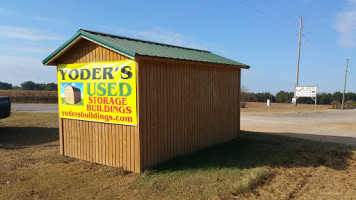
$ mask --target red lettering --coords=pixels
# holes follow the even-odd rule
[[[109,104],[108,103],[107,99],[108,101],[107,97],[104,97],[103,99],[103,103],[105,104]]]
[[[126,113],[129,114],[132,112],[131,107],[127,107],[126,109]]]

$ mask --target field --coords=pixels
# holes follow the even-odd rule
[[[0,90],[0,96],[8,96],[11,98],[11,102],[14,103],[57,103],[58,101],[58,92],[56,91],[43,91],[23,90]]]
[[[315,106],[314,104],[298,104],[297,107],[294,107],[293,104],[289,103],[271,103],[271,106],[269,107],[266,106],[267,104],[263,102],[248,102],[246,108],[241,108],[241,113],[244,114],[275,114],[282,113],[280,114],[291,113],[296,113],[317,112],[325,112],[333,110],[332,108],[331,110],[331,105],[319,105]]]
[[[256,199],[353,199],[356,195],[356,153],[354,147],[339,144],[315,142],[306,140],[253,132],[243,132],[241,136],[234,141],[200,151],[194,154],[176,159],[140,174],[133,174],[118,168],[104,166],[59,155],[58,128],[57,113],[37,113],[15,112],[10,118],[0,120],[0,199],[159,199]]]

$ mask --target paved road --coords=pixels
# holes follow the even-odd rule
[[[274,133],[284,135],[322,141],[327,141],[351,144],[356,146],[356,110],[346,110],[342,111],[336,111],[313,113],[285,114],[275,114],[271,115],[261,114],[257,115],[245,114],[241,114],[241,129],[249,131]]]
[[[14,111],[18,111],[35,112],[58,112],[58,104],[12,104],[11,107],[12,110]]]

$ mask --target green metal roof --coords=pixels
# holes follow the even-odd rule
[[[148,41],[125,37],[109,34],[80,29],[76,34],[57,49],[51,54],[42,61],[43,64],[47,64],[67,47],[75,41],[81,37],[91,40],[104,46],[119,52],[134,59],[136,55],[166,58],[185,60],[194,61],[199,61],[204,62],[221,64],[234,65],[246,68],[249,68],[249,66],[233,60],[214,54],[208,51],[195,49],[160,43]]]

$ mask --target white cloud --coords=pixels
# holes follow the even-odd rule
[[[172,44],[173,45],[184,46],[195,47],[197,46],[193,41],[191,37],[187,36],[177,33],[172,32],[162,28],[156,27],[152,28],[154,29],[148,30],[138,31],[137,34],[146,38],[148,38],[151,40],[158,41],[162,43]]]
[[[10,26],[0,25],[0,36],[10,38],[39,41],[40,40],[63,40],[59,37],[54,35],[54,33],[48,31],[44,31],[36,29],[31,29],[13,26]]]
[[[147,40],[168,44],[187,47],[199,49],[206,49],[206,45],[197,45],[194,39],[189,36],[184,35],[179,33],[176,33],[160,27],[155,26],[147,30],[135,30],[112,26],[106,26],[100,25],[99,27],[112,31],[118,32],[121,35],[132,35],[132,37],[136,37],[141,38]]]
[[[27,68],[27,66],[42,65],[41,61],[33,58],[26,57],[20,56],[16,56],[0,55],[1,65],[2,66],[6,66],[9,68],[15,69],[23,68]]]
[[[0,52],[11,52],[20,53],[18,52],[24,53],[22,52],[31,53],[50,53],[54,51],[54,48],[42,48],[38,47],[24,46],[16,46],[4,45],[0,45]]]
[[[51,20],[49,18],[45,17],[36,16],[32,16],[31,18],[36,20],[39,21],[46,22],[50,22]]]
[[[340,33],[340,37],[338,41],[338,44],[342,47],[348,48],[352,48],[356,47],[356,0],[348,0],[347,3],[347,7],[344,8],[343,11],[337,13],[334,19],[335,24],[334,22],[333,28],[334,28]]]
[[[50,82],[56,82],[56,67],[52,66],[43,66],[40,59],[31,58],[22,56],[15,56],[1,55],[0,53],[0,80],[6,82],[11,83],[15,85],[20,85],[22,82],[30,80],[37,83]]]
[[[74,83],[70,84],[74,87],[77,85]]]
[[[69,23],[63,21],[56,19],[58,20],[53,20],[47,17],[34,15],[29,15],[22,13],[14,12],[6,9],[2,7],[0,7],[0,14],[3,15],[10,15],[16,17],[25,18],[42,22],[50,23],[60,25],[69,25]]]

